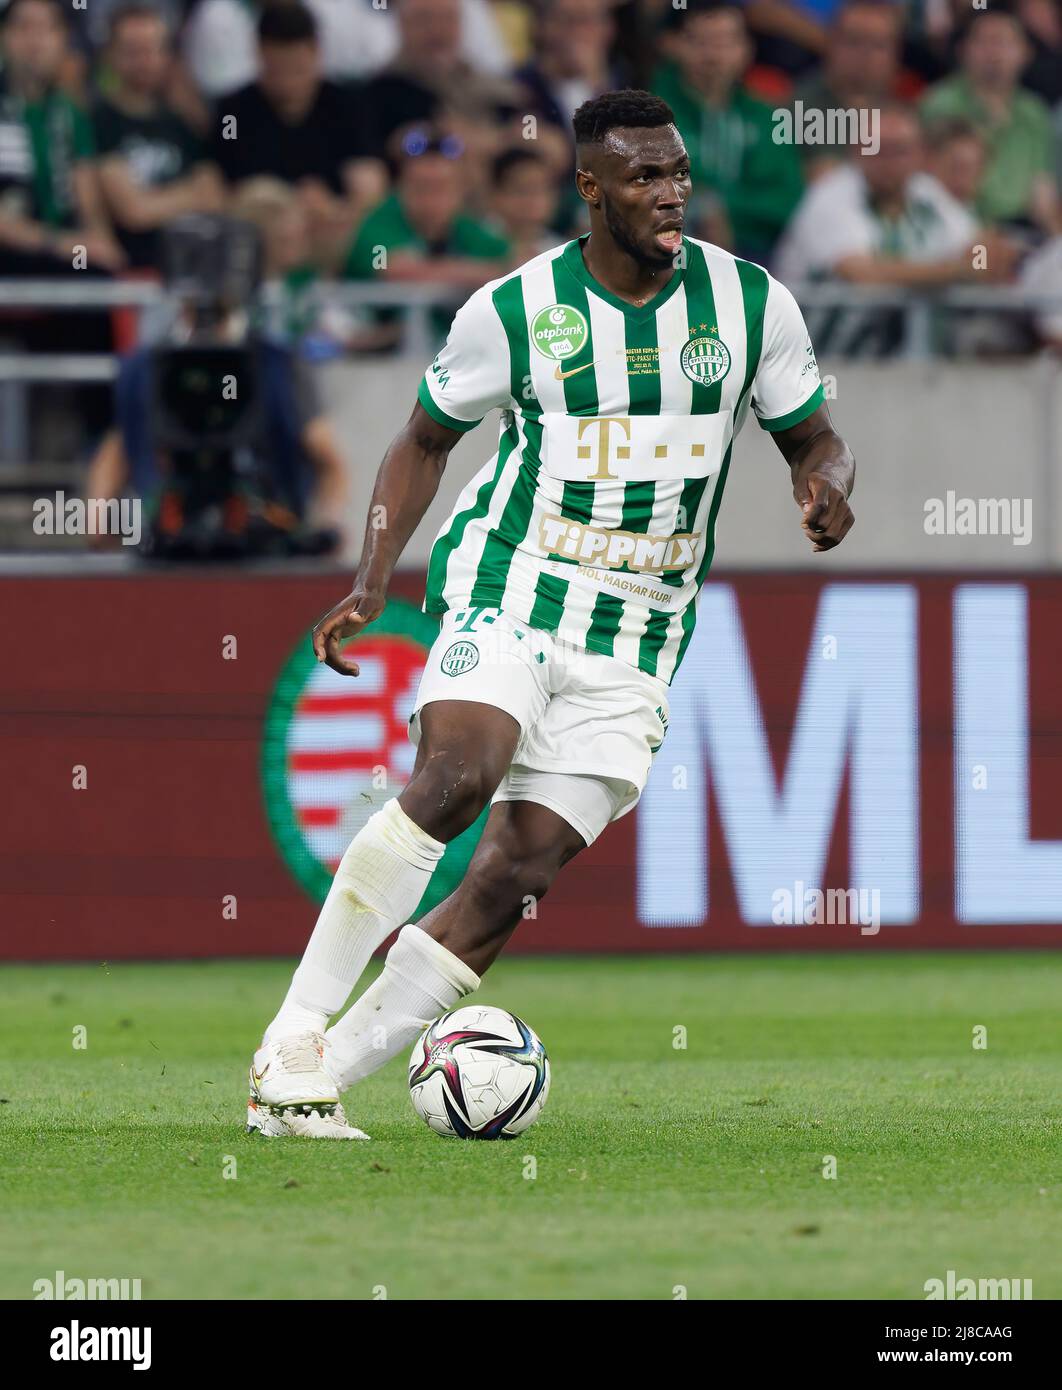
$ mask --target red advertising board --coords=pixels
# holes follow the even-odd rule
[[[715,577],[703,593],[697,633],[672,691],[670,728],[642,804],[569,865],[510,950],[547,951],[1062,946],[1062,578],[990,579],[977,575],[822,578],[779,574]],[[343,592],[346,576],[226,572],[8,578],[0,584],[0,711],[6,793],[0,806],[0,955],[9,959],[101,959],[297,953],[306,939],[333,862],[366,815],[401,788],[412,762],[404,730],[432,625],[416,609],[423,577],[401,575],[385,620],[363,638],[363,679],[337,689],[308,654],[308,626]],[[440,898],[458,881],[475,836],[450,850],[430,894]]]

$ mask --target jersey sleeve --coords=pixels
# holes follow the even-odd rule
[[[488,285],[475,292],[455,316],[446,342],[426,372],[418,390],[418,401],[437,422],[455,430],[468,431],[475,427],[491,409],[508,407],[511,401],[509,344]]]
[[[753,408],[762,427],[772,432],[784,430],[800,422],[823,403],[824,397],[813,346],[800,309],[790,291],[773,277],[769,279],[764,315],[762,350],[753,385]]]

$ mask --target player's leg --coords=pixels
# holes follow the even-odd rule
[[[405,927],[389,953],[382,975],[328,1033],[328,1064],[342,1089],[372,1072],[414,1040],[419,1030],[473,989],[518,922],[528,900],[542,897],[562,865],[584,845],[592,843],[608,824],[631,811],[641,795],[655,751],[661,746],[667,726],[667,691],[663,683],[612,658],[577,651],[550,675],[555,692],[540,717],[528,725],[514,765],[498,790],[484,836],[460,888],[418,925]]]
[[[519,735],[519,726],[509,714],[489,706],[450,701],[430,704],[421,713],[421,739],[412,777],[400,797],[391,800],[367,822],[345,852],[287,997],[265,1036],[321,1031],[329,1018],[346,1004],[350,991],[375,948],[414,912],[448,843],[476,820],[509,767]]]
[[[341,1091],[370,1074],[399,1052],[410,1047],[427,1025],[479,986],[481,976],[497,956],[530,905],[544,898],[560,869],[587,843],[587,838],[556,810],[533,801],[500,801],[495,804],[461,886],[416,925],[405,925],[388,954],[382,974],[328,1032],[328,1067]]]
[[[348,1127],[339,1109],[336,1085],[324,1065],[324,1033],[329,1017],[342,1008],[375,948],[414,913],[446,844],[474,823],[509,767],[521,730],[513,716],[492,706],[461,701],[444,701],[429,704],[421,711],[419,752],[409,785],[368,821],[345,853],[280,1012],[271,1023],[252,1063],[248,1125],[272,1138],[295,1132],[349,1138],[361,1135]]]
[[[419,750],[412,778],[400,797],[388,803],[355,838],[343,858],[302,963],[252,1065],[248,1124],[266,1134],[290,1134],[284,1117],[294,1110],[311,1116],[311,1132],[335,1132],[330,1117],[341,1114],[336,1088],[326,1069],[323,1031],[328,1018],[342,1007],[375,948],[414,913],[447,842],[473,823],[510,765],[521,734],[540,717],[548,699],[548,639],[494,609],[476,608],[447,614],[425,666],[410,730]],[[342,1120],[342,1137],[354,1137]]]

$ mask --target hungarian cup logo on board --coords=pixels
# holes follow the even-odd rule
[[[342,651],[358,663],[361,673],[355,678],[340,675],[315,658],[308,635],[301,640],[279,675],[266,717],[262,753],[262,784],[269,824],[281,856],[294,877],[312,898],[323,902],[343,852],[368,819],[407,784],[416,752],[408,737],[408,724],[427,654],[438,632],[437,621],[407,602],[392,599],[381,616],[358,637],[345,642]],[[417,918],[450,893],[464,874],[487,812],[448,846],[416,913]]]

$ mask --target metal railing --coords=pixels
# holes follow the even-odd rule
[[[27,387],[37,384],[108,383],[116,378],[120,360],[113,354],[33,353],[4,349],[4,319],[19,310],[97,312],[123,308],[135,310],[142,325],[156,315],[156,325],[175,308],[177,302],[160,284],[137,280],[87,281],[43,280],[0,280],[0,466],[24,454],[28,432]],[[908,360],[928,360],[937,355],[936,347],[942,316],[976,312],[1009,316],[1062,311],[1062,294],[1046,298],[1012,286],[956,286],[931,292],[833,282],[811,282],[791,287],[807,316],[816,342],[827,355],[845,355],[828,337],[826,323],[835,329],[837,315],[848,316],[848,322],[870,322],[888,312],[899,317],[894,353]],[[355,312],[380,308],[401,310],[403,317],[401,350],[426,362],[439,347],[434,311],[456,309],[468,294],[449,286],[376,282],[320,282],[308,303]],[[258,299],[265,313],[283,310],[284,296],[267,290]]]
[[[1005,315],[1062,312],[1062,292],[1046,298],[1015,286],[957,286],[931,291],[831,282],[809,282],[790,286],[804,311],[833,310],[854,314],[888,311],[901,315],[903,322],[901,356],[922,360],[934,355],[932,324],[940,314],[977,311]],[[376,308],[399,309],[404,315],[403,349],[411,355],[430,356],[438,346],[431,318],[436,310],[457,308],[468,295],[449,286],[376,282],[321,282],[313,297],[321,304],[353,311]],[[91,312],[117,308],[161,310],[176,301],[160,285],[142,281],[93,281],[80,284],[47,280],[0,280],[0,338],[3,334],[3,311],[18,308]],[[0,380],[18,380],[19,362],[24,362],[28,380],[46,381],[49,361],[56,361],[56,380],[69,381],[77,359],[65,354],[33,354],[8,353],[0,358]],[[266,308],[277,306],[281,299],[267,289],[260,300]],[[113,376],[114,359],[102,355],[93,361],[106,360]],[[100,380],[97,367],[84,380]]]

